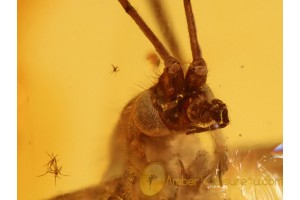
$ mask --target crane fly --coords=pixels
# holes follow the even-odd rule
[[[161,19],[161,29],[168,34],[167,42],[170,46],[171,54],[142,18],[128,0],[117,0],[120,4],[153,46],[164,65],[163,71],[154,85],[131,99],[124,108],[122,112],[111,139],[110,154],[110,164],[99,185],[95,187],[82,190],[55,198],[58,199],[70,199],[79,196],[83,199],[95,199],[99,198],[108,199],[167,199],[208,198],[207,184],[212,183],[216,178],[222,186],[222,175],[228,170],[228,161],[226,145],[223,136],[218,130],[226,127],[229,123],[228,111],[225,103],[219,99],[215,98],[206,83],[208,70],[198,40],[194,16],[190,0],[183,0],[186,21],[192,55],[192,61],[186,71],[182,66],[182,59],[179,46],[174,38],[173,31],[166,27],[167,22],[160,1],[153,0],[149,1],[154,9],[157,17]],[[190,180],[194,180],[195,185],[187,186],[176,184],[166,184],[159,190],[145,194],[138,186],[142,170],[154,163],[158,163],[164,170],[170,180],[176,180],[180,177]],[[209,152],[199,138],[198,134],[207,132],[213,140],[214,151]],[[152,176],[149,181],[150,185],[156,177]],[[113,66],[113,72],[117,72],[117,67]],[[223,199],[221,194],[218,199]],[[219,192],[223,191],[220,186]]]

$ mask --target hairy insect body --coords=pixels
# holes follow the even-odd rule
[[[143,92],[129,102],[124,108],[121,114],[120,119],[114,130],[111,141],[110,164],[107,171],[104,173],[100,184],[96,186],[53,198],[57,200],[84,199],[117,200],[163,200],[167,199],[178,200],[196,200],[201,199],[209,200],[224,199],[222,195],[222,190],[218,183],[213,182],[218,178],[218,173],[224,173],[227,169],[227,158],[226,145],[222,134],[216,130],[208,132],[207,135],[211,137],[212,151],[208,150],[206,142],[202,141],[202,137],[196,134],[186,135],[186,130],[172,130],[163,120],[161,110],[157,110],[156,107],[153,88]],[[141,189],[140,182],[141,184],[144,169],[153,163],[157,163],[164,169],[166,177],[162,183],[162,189],[153,195],[146,195]],[[146,189],[150,190],[155,189],[155,184],[160,177],[155,170],[147,178],[147,185]],[[214,98],[207,85],[204,90],[209,100]],[[208,189],[212,185],[216,186],[216,188]],[[157,177],[150,182],[151,177]]]
[[[122,112],[120,120],[115,130],[115,134],[112,140],[111,165],[103,178],[103,184],[111,188],[106,192],[110,193],[111,197],[126,199],[185,199],[184,196],[191,195],[195,197],[201,194],[200,189],[200,185],[207,179],[213,178],[216,173],[216,169],[220,159],[219,155],[224,155],[224,148],[221,154],[216,148],[214,153],[208,152],[201,143],[199,136],[194,134],[190,135],[186,135],[184,130],[173,130],[164,123],[161,117],[161,113],[155,108],[155,99],[153,99],[153,88],[143,92],[127,104]],[[139,186],[139,182],[143,171],[150,163],[158,163],[164,168],[167,177],[171,180],[178,180],[184,178],[190,180],[195,181],[195,184],[187,186],[177,184],[170,181],[165,183],[161,191],[157,194],[150,196],[143,194]]]

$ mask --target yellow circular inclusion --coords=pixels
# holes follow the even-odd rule
[[[148,165],[146,167],[140,177],[140,186],[142,193],[148,196],[152,196],[160,192],[163,187],[165,183],[166,176],[165,171],[161,164],[160,164],[156,162]]]

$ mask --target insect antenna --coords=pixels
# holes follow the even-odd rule
[[[166,65],[170,64],[170,65],[175,61],[179,62],[173,57],[172,57],[161,42],[141,17],[137,12],[134,7],[130,4],[128,0],[118,0],[128,15],[132,16],[131,17],[139,27],[155,48],[157,52],[164,61]]]
[[[202,57],[202,53],[199,45],[195,23],[194,17],[190,0],[183,0],[184,4],[185,11],[188,28],[190,43],[192,54],[193,60],[188,69],[185,80],[185,89],[190,92],[197,91],[201,90],[201,88],[206,82],[207,76],[207,72],[208,72],[205,60]]]
[[[158,25],[159,27],[163,37],[166,42],[168,47],[169,47],[171,52],[174,57],[178,59],[182,64],[183,61],[182,54],[181,54],[179,46],[176,38],[174,33],[175,33],[171,26],[169,26],[169,22],[170,23],[168,19],[170,19],[167,14],[167,8],[166,10],[164,6],[162,6],[162,1],[160,0],[148,0],[149,6],[152,10],[155,16],[155,21]]]
[[[197,36],[197,34],[194,17],[190,0],[184,0],[184,5],[186,16],[187,23],[188,25],[188,29],[190,41],[191,51],[192,49],[193,62],[195,62],[201,59],[202,57],[202,53],[199,44]]]

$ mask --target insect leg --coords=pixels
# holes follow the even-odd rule
[[[41,175],[36,176],[39,177],[40,177],[45,175],[49,173],[48,170],[47,172]]]
[[[228,125],[227,123],[223,123],[219,124],[220,123],[215,123],[207,127],[201,128],[203,127],[192,126],[190,130],[186,132],[187,135],[192,134],[199,133],[203,132],[216,130],[222,128],[226,127]]]

